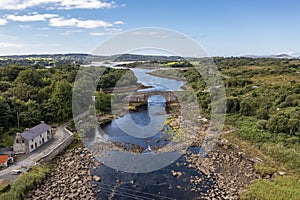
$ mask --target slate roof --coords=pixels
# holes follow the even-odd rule
[[[30,140],[41,134],[46,131],[52,128],[50,127],[52,126],[50,126],[45,123],[41,123],[41,124],[35,126],[26,131],[25,130],[22,134],[21,132],[21,137],[27,140]]]

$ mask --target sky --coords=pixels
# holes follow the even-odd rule
[[[145,27],[156,27],[170,29],[185,34],[202,46],[209,56],[269,55],[285,53],[300,56],[300,0],[273,1],[269,0],[125,0],[16,0],[0,0],[0,55],[33,54],[58,53],[91,53],[101,43],[123,32]]]

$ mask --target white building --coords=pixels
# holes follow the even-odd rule
[[[14,151],[16,154],[21,153],[25,153],[27,154],[33,151],[47,142],[51,139],[52,139],[52,133],[51,126],[48,125],[42,121],[40,124],[33,127],[27,130],[22,133],[17,133],[16,138],[15,136],[13,147]]]

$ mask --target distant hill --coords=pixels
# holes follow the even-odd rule
[[[182,60],[185,58],[178,56],[162,56],[150,55],[146,55],[128,54],[122,54],[120,55],[114,55],[109,58],[113,60],[114,61],[155,61],[159,60],[168,61],[177,61]]]
[[[174,61],[183,60],[183,58],[178,56],[164,56],[146,55],[126,54],[117,55],[109,56],[100,56],[88,54],[76,53],[70,53],[68,54],[45,54],[37,55],[39,54],[27,55],[20,55],[0,56],[2,58],[4,58],[14,60],[35,59],[43,58],[47,58],[55,60],[71,60],[76,61],[80,60],[99,61],[109,60],[114,61],[154,61],[159,60],[170,61]]]
[[[289,55],[290,54],[277,54],[275,55],[264,55],[260,56],[256,55],[248,55],[242,56],[240,57],[255,58],[268,58],[283,59],[293,59],[297,58],[297,57]]]
[[[292,56],[287,54],[277,54],[279,55],[275,55],[269,56],[273,58],[286,59],[291,59],[296,58]]]

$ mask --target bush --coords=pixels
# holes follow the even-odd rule
[[[256,171],[262,175],[262,176],[271,175],[277,171],[276,169],[265,165],[266,164],[260,163],[259,164],[255,164],[254,167]]]
[[[269,112],[267,108],[260,108],[256,111],[256,115],[257,119],[267,120],[269,117]]]
[[[289,121],[288,117],[283,114],[279,114],[272,117],[268,120],[268,123],[266,127],[269,130],[275,133],[285,133],[289,132],[289,129],[287,128],[288,122]]]
[[[36,185],[41,183],[46,176],[50,173],[50,167],[46,166],[35,166],[31,171],[21,175],[20,176],[11,186],[10,190],[0,195],[0,199],[11,200],[17,199],[21,199],[25,198],[26,194],[26,192],[33,189]]]
[[[227,100],[226,104],[227,108],[227,111],[225,112],[230,113],[235,113],[239,112],[240,108],[240,100],[236,97],[228,97]]]
[[[268,122],[267,120],[261,120],[257,121],[256,125],[260,128],[263,129],[265,129]]]
[[[245,116],[255,116],[256,114],[257,104],[253,99],[247,98],[245,98],[245,99],[241,101],[240,108],[240,113]]]
[[[258,143],[262,143],[266,141],[269,141],[271,137],[272,139],[272,134],[269,132],[268,131],[259,129],[257,125],[256,126],[256,122],[255,118],[251,117],[240,117],[236,123],[236,124],[239,130],[237,133],[239,137],[240,137],[243,139],[249,140],[249,141]]]

